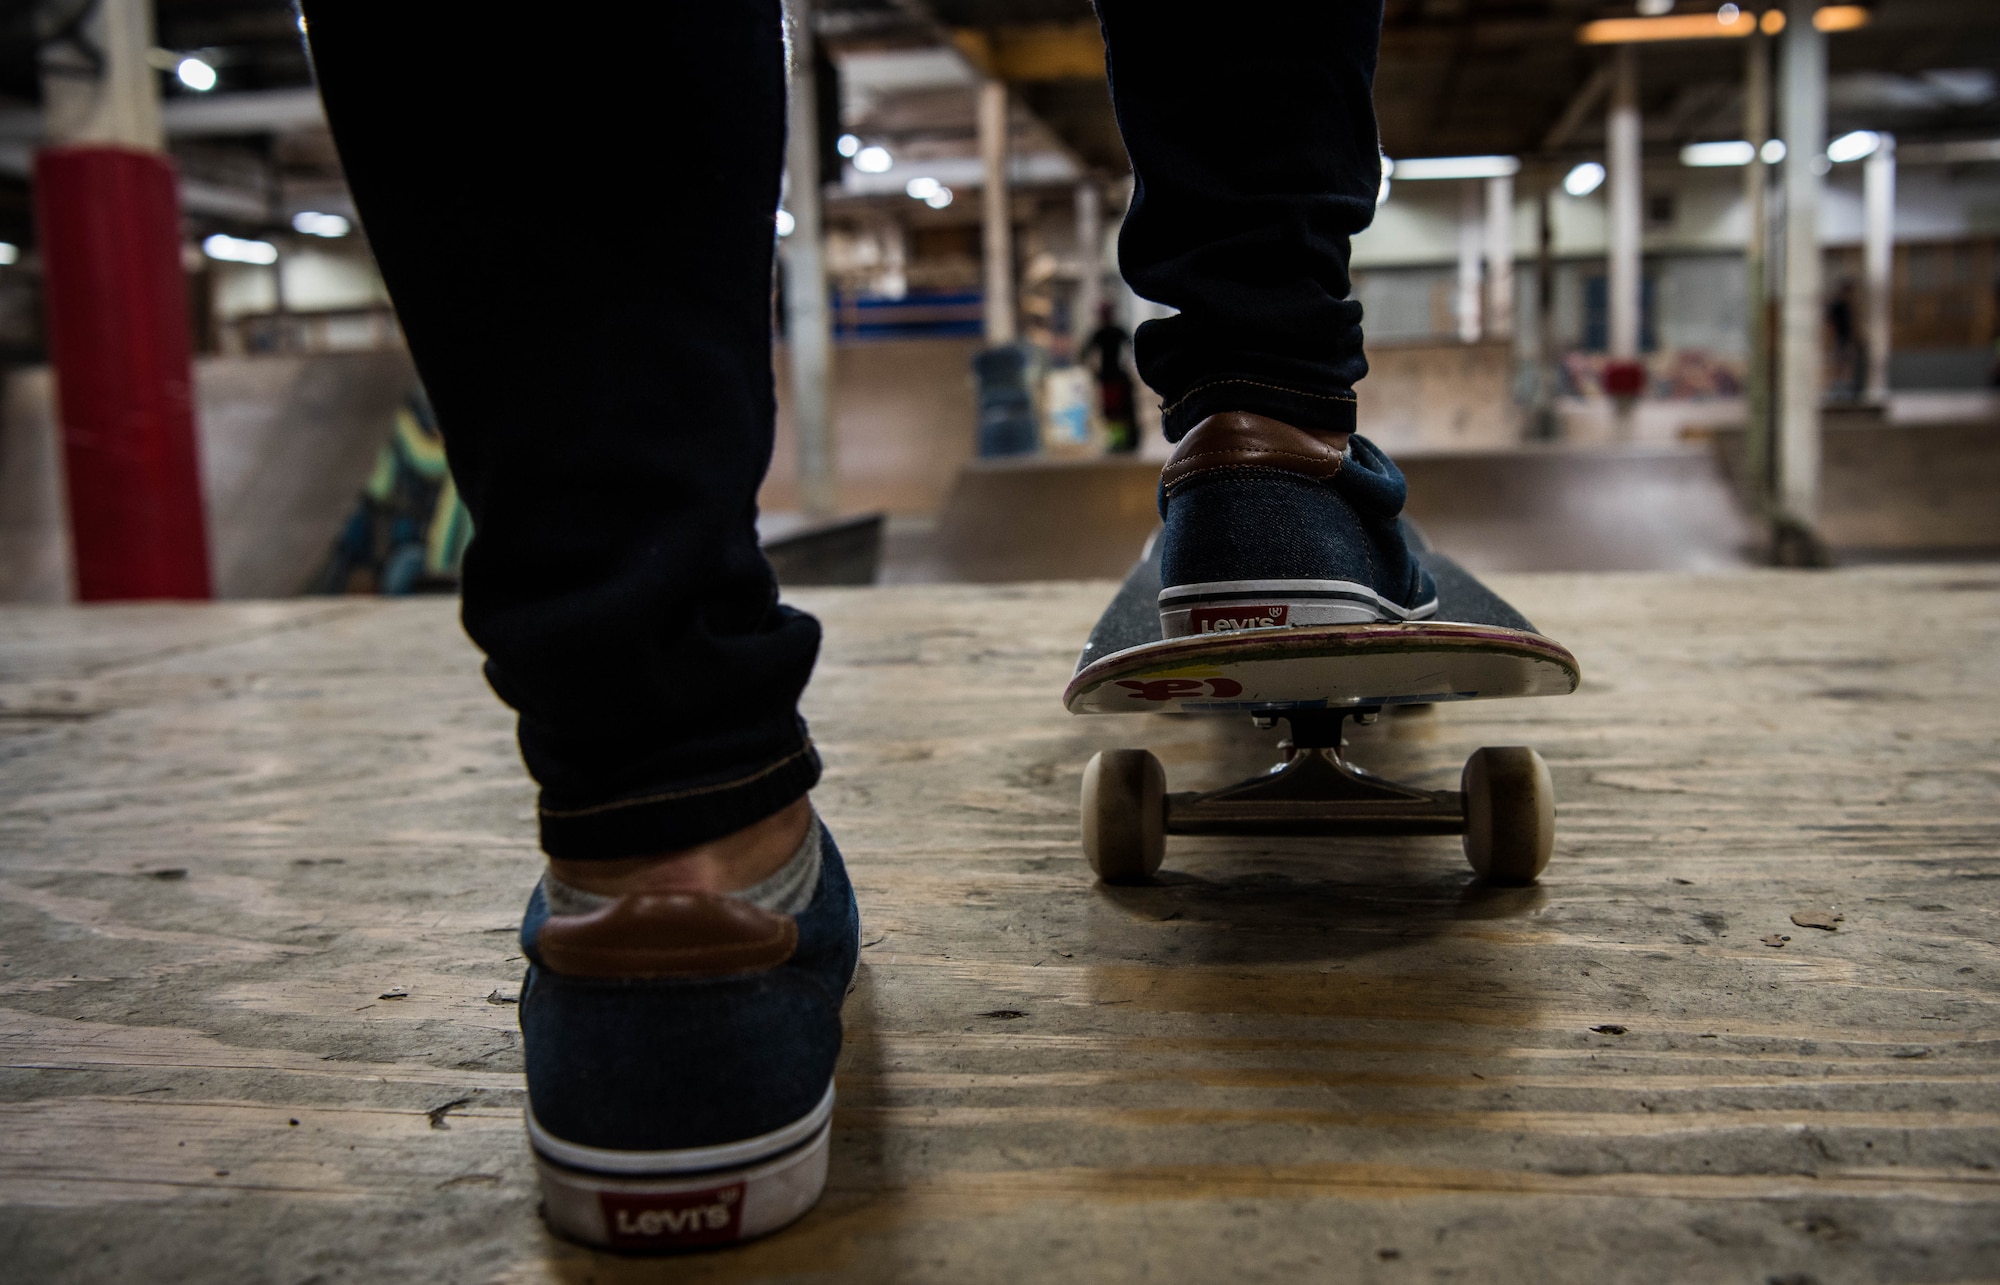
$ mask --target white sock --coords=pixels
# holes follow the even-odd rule
[[[782,914],[799,914],[810,904],[817,890],[822,860],[822,826],[815,810],[799,847],[783,867],[755,885],[724,894],[763,909]],[[614,898],[583,890],[559,881],[545,871],[542,881],[544,897],[552,914],[568,915],[587,914],[609,903]]]

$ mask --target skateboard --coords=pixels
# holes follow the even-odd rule
[[[1158,712],[1248,716],[1263,730],[1287,721],[1291,735],[1278,744],[1284,760],[1264,774],[1219,790],[1169,794],[1159,759],[1142,748],[1104,751],[1088,762],[1082,785],[1082,841],[1094,871],[1105,882],[1143,882],[1159,870],[1168,834],[1312,835],[1459,834],[1474,872],[1494,883],[1531,884],[1548,864],[1554,841],[1554,793],[1548,768],[1536,750],[1519,746],[1481,748],[1465,763],[1459,790],[1427,790],[1381,779],[1342,756],[1346,720],[1372,724],[1385,707],[1571,693],[1581,681],[1577,659],[1459,565],[1431,548],[1413,524],[1404,522],[1406,539],[1439,588],[1436,618],[1408,623],[1284,626],[1281,611],[1247,604],[1232,617],[1205,622],[1211,632],[1164,640],[1159,623],[1160,566],[1156,535],[1090,633],[1063,699],[1071,714]]]

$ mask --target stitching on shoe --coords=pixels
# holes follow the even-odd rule
[[[1196,483],[1215,478],[1224,473],[1259,472],[1329,490],[1337,500],[1341,498],[1338,493],[1331,490],[1330,484],[1334,475],[1318,478],[1302,474],[1293,470],[1246,462],[1183,475],[1170,483],[1162,483],[1168,498],[1174,497],[1178,491]]]
[[[1344,464],[1346,458],[1343,454],[1331,453],[1327,455],[1309,454],[1272,448],[1246,447],[1233,447],[1225,449],[1199,452],[1171,462],[1174,467],[1192,465],[1194,461],[1214,456],[1237,455],[1276,456],[1301,459],[1316,463],[1334,462],[1337,468]]]
[[[1198,394],[1213,388],[1234,385],[1241,385],[1277,391],[1297,396],[1338,402],[1355,403],[1357,399],[1356,394],[1350,390],[1344,393],[1321,394],[1245,379],[1226,379],[1200,385],[1190,390],[1172,404],[1163,409],[1163,414],[1170,414]]]
[[[538,815],[560,819],[574,818],[726,791],[744,786],[773,774],[792,762],[814,752],[814,744],[810,740],[798,750],[753,773],[730,781],[680,790],[662,792],[575,809],[554,809],[538,806]]]

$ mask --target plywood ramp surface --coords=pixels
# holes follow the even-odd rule
[[[1088,755],[1119,743],[1154,747],[1177,786],[1209,786],[1256,769],[1269,747],[1245,721],[1069,719],[1057,696],[1108,584],[800,592],[829,632],[808,708],[830,768],[817,800],[849,856],[863,905],[863,964],[849,1003],[830,1193],[797,1229],[746,1250],[661,1264],[596,1258],[542,1230],[520,1123],[517,912],[539,867],[507,716],[486,692],[446,602],[338,602],[5,611],[0,629],[0,1277],[27,1281],[444,1282],[1408,1280],[1954,1282],[2000,1277],[2000,758],[2000,567],[1784,574],[1508,577],[1498,587],[1583,660],[1580,694],[1385,718],[1352,746],[1362,764],[1442,786],[1476,745],[1534,743],[1551,762],[1563,812],[1554,866],[1535,890],[1476,888],[1452,840],[1173,839],[1158,887],[1097,889],[1079,853],[1074,797]]]

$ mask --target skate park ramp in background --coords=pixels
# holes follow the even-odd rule
[[[1636,570],[1700,571],[1743,564],[1751,533],[1712,451],[1704,445],[1659,447],[1587,448],[1541,447],[1408,453],[1398,459],[1410,483],[1409,511],[1438,547],[1476,572]],[[1120,577],[1156,526],[1157,461],[1110,459],[1087,461],[979,461],[962,468],[925,550],[888,571],[894,580],[1006,581]]]
[[[1398,459],[1409,483],[1408,511],[1437,547],[1478,573],[1525,571],[1704,571],[1744,565],[1753,533],[1712,451],[1704,445],[1637,447],[1528,447],[1504,450],[1413,453]]]
[[[408,357],[401,349],[312,355],[201,358],[195,370],[202,471],[217,594],[226,598],[288,597],[299,593],[325,559],[390,430],[393,414],[416,379]],[[60,602],[71,595],[57,434],[46,367],[9,371],[0,405],[0,601]]]

